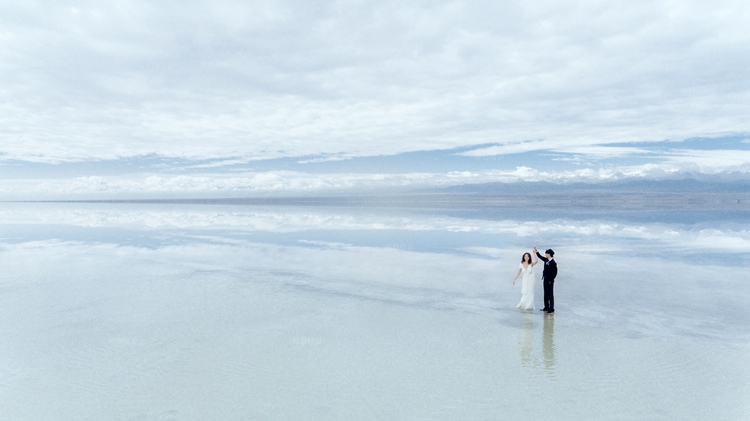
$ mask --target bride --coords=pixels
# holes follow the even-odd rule
[[[513,285],[515,285],[516,281],[521,274],[523,274],[522,284],[522,288],[521,290],[522,296],[517,308],[523,310],[534,310],[533,299],[534,301],[534,267],[538,262],[538,258],[534,257],[534,261],[532,263],[532,255],[528,252],[523,254],[521,263],[518,271],[513,281]]]

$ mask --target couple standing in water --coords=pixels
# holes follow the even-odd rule
[[[544,294],[544,308],[540,310],[549,314],[554,313],[554,299],[553,290],[555,278],[557,274],[557,266],[554,260],[554,251],[551,249],[546,250],[543,257],[539,252],[535,246],[532,251],[536,254],[532,263],[532,257],[530,253],[524,253],[522,257],[522,261],[517,274],[513,281],[514,286],[519,276],[523,275],[522,282],[522,296],[517,308],[523,310],[534,310],[533,299],[534,301],[534,267],[540,259],[544,262],[543,278]]]

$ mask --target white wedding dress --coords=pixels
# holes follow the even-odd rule
[[[534,310],[533,300],[534,302],[534,283],[535,279],[534,272],[534,268],[531,264],[525,269],[522,263],[520,267],[522,274],[522,286],[521,290],[522,296],[517,308],[523,310]]]

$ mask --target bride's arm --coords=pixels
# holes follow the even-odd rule
[[[513,284],[514,286],[517,279],[521,273],[521,269],[519,267],[519,269],[516,276],[515,277],[513,281]]]
[[[537,264],[539,260],[535,254],[534,259],[535,260],[531,263],[532,265],[533,266]]]

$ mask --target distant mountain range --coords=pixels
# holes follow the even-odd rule
[[[725,178],[707,176],[700,179],[694,178],[667,180],[629,180],[600,183],[581,183],[559,184],[547,182],[532,182],[502,183],[498,182],[478,184],[468,184],[437,189],[442,192],[449,193],[468,193],[497,195],[498,194],[506,194],[552,193],[559,194],[650,194],[677,193],[731,193],[750,194],[750,180],[729,180]]]

